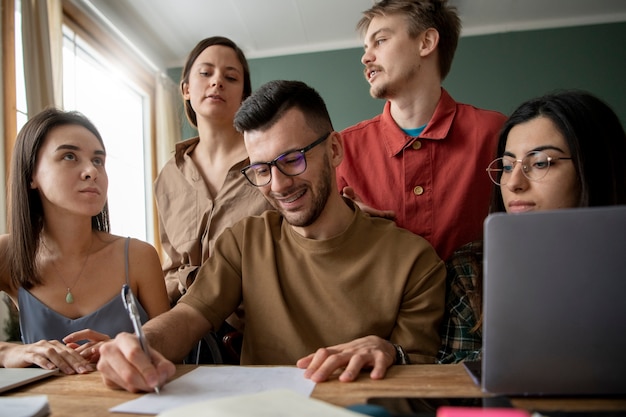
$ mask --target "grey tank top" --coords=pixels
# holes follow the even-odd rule
[[[133,326],[119,294],[99,309],[85,316],[75,319],[68,318],[52,310],[35,297],[27,290],[21,287],[18,290],[18,297],[21,335],[23,343],[28,344],[43,340],[61,340],[70,333],[85,329],[91,329],[107,335],[113,339],[119,332],[134,332]],[[129,285],[128,267],[129,263],[128,250],[130,238],[125,240],[125,281]],[[137,300],[138,307],[142,324],[148,320],[148,316],[144,308]]]

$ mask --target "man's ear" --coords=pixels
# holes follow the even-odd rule
[[[439,34],[437,30],[433,28],[429,28],[420,35],[420,56],[424,57],[429,55],[437,48],[439,41]]]
[[[334,130],[330,135],[329,140],[331,145],[330,146],[331,151],[330,158],[332,166],[336,167],[340,164],[343,159],[344,155],[344,146],[343,139],[340,133]]]

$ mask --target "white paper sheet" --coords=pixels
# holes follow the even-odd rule
[[[0,417],[44,417],[49,415],[50,412],[47,395],[37,395],[35,396],[13,397],[0,397]]]
[[[146,414],[157,414],[166,410],[195,402],[238,395],[247,394],[279,389],[287,389],[309,397],[315,386],[313,382],[303,376],[304,370],[292,367],[255,367],[233,366],[211,366],[209,367],[199,367],[162,387],[159,395],[152,393],[146,394],[139,398],[119,405],[110,409],[111,412]]]
[[[263,417],[358,417],[364,415],[317,400],[306,397],[288,390],[273,390],[254,394],[250,394],[219,399],[208,400],[181,407],[174,408],[159,414],[159,417],[247,417],[251,416]]]

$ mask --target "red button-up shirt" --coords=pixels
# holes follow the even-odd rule
[[[337,169],[337,181],[340,192],[345,185],[353,187],[357,195],[368,205],[377,209],[395,211],[397,224],[427,239],[434,247],[441,258],[446,260],[453,251],[464,244],[482,237],[483,222],[488,213],[492,184],[485,170],[495,156],[498,133],[506,118],[503,114],[455,102],[443,88],[441,97],[432,118],[418,138],[408,136],[394,121],[390,112],[390,102],[386,103],[382,114],[346,129],[342,133],[345,144],[344,160]]]

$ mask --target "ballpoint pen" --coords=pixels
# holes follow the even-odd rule
[[[150,357],[147,339],[146,341],[145,335],[142,329],[142,325],[134,296],[130,288],[127,284],[124,284],[121,292],[123,303],[128,313],[134,328],[134,332],[138,339],[143,351]],[[157,395],[160,395],[160,391],[158,385],[153,389]]]

